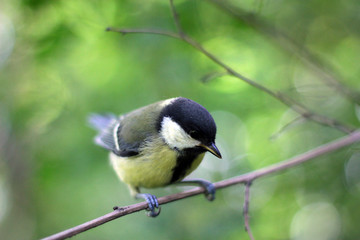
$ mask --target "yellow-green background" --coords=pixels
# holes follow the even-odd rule
[[[202,83],[201,78],[211,73],[224,70],[184,42],[166,37],[140,34],[123,36],[105,31],[108,26],[127,28],[148,28],[175,31],[168,1],[152,0],[115,1],[33,0],[4,0],[0,5],[0,239],[38,239],[108,213],[116,205],[123,206],[137,202],[129,196],[126,186],[119,182],[108,163],[106,151],[93,144],[94,131],[87,126],[86,119],[91,112],[113,112],[119,114],[159,100],[177,96],[188,97],[202,104],[213,114],[218,126],[217,142],[224,157],[221,161],[208,155],[193,176],[215,181],[238,175],[278,162],[344,135],[341,131],[311,122],[304,122],[294,125],[278,136],[280,129],[299,115],[275,99],[237,79],[225,75]],[[322,81],[315,72],[278,38],[277,29],[314,53],[342,79],[342,83],[355,91],[359,89],[360,35],[359,0],[271,1],[231,1],[232,7],[225,11],[211,1],[183,1],[174,1],[184,30],[220,59],[244,75],[269,88],[286,93],[315,112],[334,118],[355,127],[359,125],[359,106]],[[283,172],[256,180],[251,189],[250,215],[252,231],[257,239],[360,239],[360,233],[360,156],[357,145]],[[244,187],[240,185],[218,191],[216,201],[208,203],[202,195],[163,206],[161,215],[155,219],[147,218],[143,212],[133,214],[78,235],[73,239],[247,239],[242,213]],[[170,194],[183,188],[170,188],[147,191],[159,196]],[[248,22],[234,16],[240,9],[254,15]]]

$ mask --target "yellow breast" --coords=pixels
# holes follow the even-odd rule
[[[110,157],[111,164],[121,181],[133,187],[155,188],[164,186],[170,183],[173,174],[173,170],[176,165],[177,153],[176,151],[171,149],[159,138],[156,142],[150,140],[148,145],[142,148],[140,154],[132,157],[120,157],[111,152]],[[189,169],[186,171],[186,175],[190,174],[194,170],[196,169],[201,162],[205,154],[200,154],[194,161]]]
[[[164,144],[163,144],[161,138],[157,144],[152,141],[142,149],[140,154],[132,157],[120,157],[112,153],[110,155],[111,164],[119,177],[122,181],[134,187],[140,187],[153,188],[163,186],[168,184],[172,176],[172,170],[176,164],[176,152],[172,150]]]

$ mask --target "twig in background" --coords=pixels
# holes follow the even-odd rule
[[[177,30],[178,33],[181,38],[185,37],[185,34],[180,23],[179,16],[176,10],[174,5],[173,0],[169,0],[170,6],[170,7],[172,14]]]
[[[178,17],[179,16],[173,4],[173,0],[170,0],[170,6],[175,24],[177,27],[178,33],[168,31],[147,29],[126,29],[110,27],[107,28],[106,31],[118,32],[124,35],[127,34],[133,34],[137,33],[144,34],[152,34],[165,36],[182,40],[190,45],[206,56],[215,63],[220,66],[225,70],[227,74],[239,79],[260,90],[266,93],[284,104],[292,109],[300,115],[305,118],[323,125],[333,127],[341,131],[347,133],[352,133],[355,129],[337,120],[316,113],[310,110],[309,109],[293,99],[279,92],[274,91],[239,73],[219,59],[214,55],[208,51],[198,42],[187,35],[186,35],[181,26]]]
[[[299,116],[297,117],[283,126],[276,132],[270,136],[270,139],[273,140],[277,138],[283,133],[287,130],[295,126],[296,125],[301,123],[305,121],[305,119],[301,116]]]
[[[250,227],[249,218],[249,210],[250,188],[252,183],[251,181],[247,181],[245,185],[245,193],[244,202],[243,211],[245,227],[245,230],[248,234],[250,239],[253,240],[254,240],[254,238]]]
[[[202,78],[201,76],[201,81],[204,83],[206,83],[216,78],[217,78],[228,75],[228,73],[226,72],[212,72],[214,73],[209,73],[205,75]]]

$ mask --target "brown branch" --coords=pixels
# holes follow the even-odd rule
[[[320,156],[334,151],[360,141],[360,131],[357,131],[344,137],[320,146],[302,154],[294,157],[285,161],[274,164],[254,171],[249,173],[214,183],[216,189],[225,188],[236,184],[248,182],[252,182],[256,179],[282,170],[290,168]],[[68,238],[80,233],[96,227],[105,223],[126,215],[146,209],[148,206],[146,202],[142,202],[135,204],[118,208],[112,212],[105,215],[82,224],[51,236],[44,238],[44,240],[55,240]],[[165,204],[204,193],[204,188],[197,187],[192,189],[182,192],[158,198],[159,204]]]
[[[248,234],[250,239],[253,240],[254,240],[254,238],[250,227],[249,220],[249,206],[250,192],[250,188],[252,183],[251,181],[247,181],[245,185],[245,196],[243,210],[244,220],[245,226],[245,230]]]

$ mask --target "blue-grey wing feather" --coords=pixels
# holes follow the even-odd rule
[[[91,114],[88,119],[89,124],[95,129],[98,130],[98,134],[94,140],[96,144],[102,147],[111,151],[120,156],[133,156],[138,154],[138,147],[133,145],[128,144],[121,139],[120,140],[121,122],[121,116],[120,118],[112,114],[101,115],[99,114]]]
[[[114,137],[114,127],[118,124],[119,120],[115,115],[109,114],[105,115],[95,114],[91,114],[88,119],[89,124],[95,129],[98,130],[98,135],[96,136],[94,140],[96,144],[107,149],[111,151],[115,151],[117,150],[116,143],[117,140],[115,135]]]
[[[119,117],[111,114],[104,115],[92,114],[89,118],[89,123],[99,132],[95,139],[95,143],[111,151],[120,156],[125,157],[133,156],[139,154],[143,146],[154,137],[159,135],[157,128],[157,126],[162,108],[161,101],[135,110]]]

